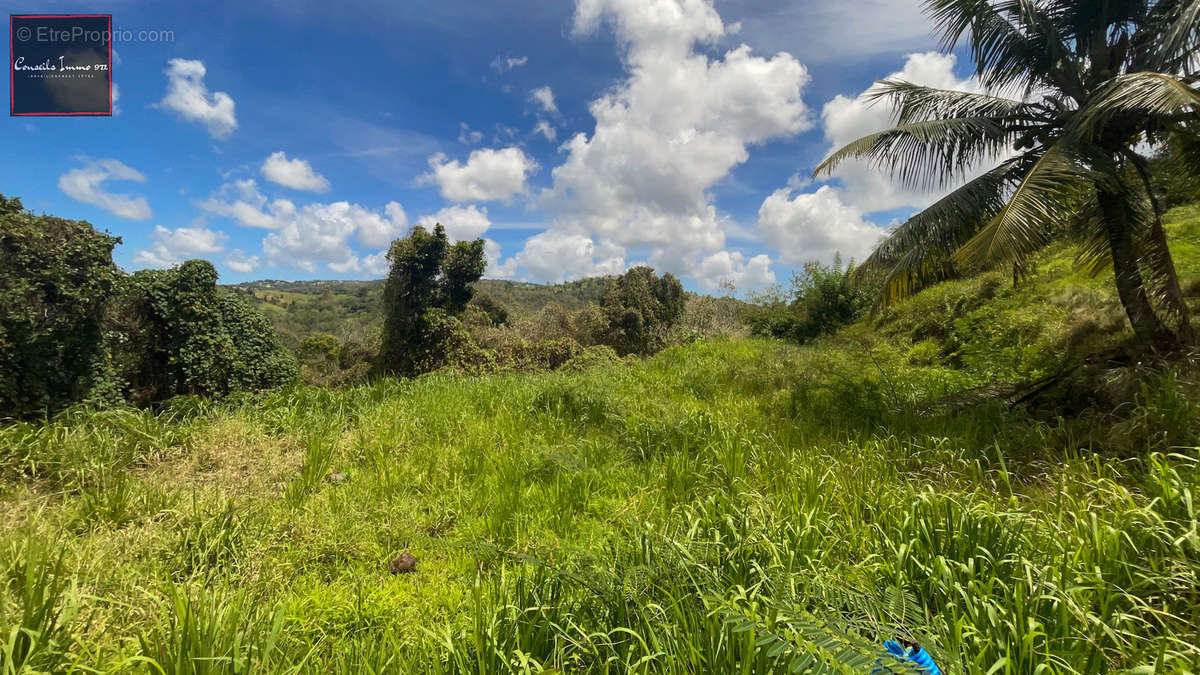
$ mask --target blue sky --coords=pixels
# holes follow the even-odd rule
[[[110,2],[83,6],[41,2],[36,11],[109,12],[121,31],[170,31],[169,39],[117,42],[113,74],[120,98],[113,118],[5,118],[0,129],[0,193],[21,197],[28,209],[88,221],[123,238],[115,259],[124,269],[167,266],[195,256],[213,260],[226,283],[252,279],[373,278],[382,276],[386,243],[413,225],[442,221],[454,237],[488,239],[489,276],[547,282],[606,273],[645,263],[681,276],[691,290],[710,290],[730,281],[741,291],[786,281],[803,260],[865,255],[885,227],[935,196],[909,190],[862,166],[849,165],[826,182],[811,182],[811,171],[831,147],[886,125],[889,113],[858,98],[874,79],[892,74],[940,87],[973,88],[964,64],[935,52],[937,44],[915,0],[864,0],[855,3],[782,0],[510,0],[482,3],[445,0],[396,3],[347,0],[334,6],[304,0],[255,3]],[[30,6],[0,1],[8,13],[29,12]]]

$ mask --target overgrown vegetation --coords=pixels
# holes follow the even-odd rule
[[[111,254],[118,239],[98,232],[88,223],[26,213],[19,200],[0,197],[0,418],[49,417],[78,402],[100,407],[128,401],[140,406],[183,394],[216,395],[274,387],[296,378],[295,358],[280,345],[268,321],[239,298],[217,290],[215,268],[204,260],[191,260],[171,270],[146,270],[127,277],[112,263]]]
[[[1110,279],[1075,271],[1073,248],[1059,243],[1037,259],[1036,271],[1017,285],[1000,273],[936,285],[895,308],[797,346],[770,339],[702,340],[670,348],[646,360],[620,360],[610,348],[590,346],[557,371],[466,376],[450,371],[332,389],[300,385],[221,400],[180,396],[158,411],[76,411],[47,423],[12,425],[0,431],[0,669],[127,671],[178,672],[780,672],[836,663],[845,672],[871,672],[887,638],[915,639],[931,651],[946,673],[1194,672],[1200,662],[1200,552],[1194,504],[1200,485],[1200,356],[1081,369],[1022,402],[1020,387],[1132,339]],[[1200,214],[1191,206],[1168,214],[1168,233],[1187,288],[1200,272]],[[386,565],[403,550],[418,557],[417,572],[392,576]]]
[[[843,268],[839,255],[830,266],[815,261],[804,264],[801,271],[793,277],[790,298],[775,297],[766,299],[746,312],[746,320],[754,334],[804,343],[849,324],[861,317],[870,305],[872,292],[868,285],[852,279],[853,263]]]

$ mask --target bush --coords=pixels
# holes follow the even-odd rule
[[[634,267],[611,282],[600,304],[608,324],[608,335],[605,343],[613,347],[617,353],[646,355],[656,352],[664,346],[667,332],[678,320],[684,309],[683,291],[681,283],[669,273],[658,278],[651,267]]]
[[[119,376],[126,382],[128,400],[140,405],[180,395],[222,395],[234,391],[270,388],[294,380],[298,373],[295,360],[280,343],[269,322],[241,299],[217,290],[217,273],[209,261],[191,260],[169,270],[144,270],[122,280],[120,296],[111,305],[107,322],[111,338],[113,362]]]
[[[35,215],[24,210],[19,199],[0,196],[0,417],[26,418],[51,414],[90,396],[109,382],[102,328],[103,308],[121,274],[110,258],[119,239],[96,231],[89,223]]]
[[[802,272],[793,276],[792,287],[793,300],[788,304],[776,302],[749,312],[747,319],[753,333],[803,343],[825,334],[831,333],[861,317],[869,306],[871,296],[866,289],[854,283],[851,278],[853,262],[844,269],[838,255],[830,266],[814,261],[805,263]]]
[[[562,366],[562,370],[569,372],[580,372],[602,366],[620,362],[620,358],[612,348],[606,345],[594,345],[585,348],[579,353],[572,357]]]

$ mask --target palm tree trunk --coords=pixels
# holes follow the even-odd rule
[[[1138,340],[1146,344],[1169,349],[1179,345],[1179,337],[1165,325],[1154,310],[1146,290],[1145,283],[1139,268],[1128,212],[1120,196],[1104,190],[1097,190],[1097,200],[1105,221],[1113,263],[1115,280],[1119,296]]]

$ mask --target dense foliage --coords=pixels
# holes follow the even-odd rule
[[[609,336],[604,342],[621,354],[652,354],[665,344],[667,331],[679,320],[684,308],[684,293],[681,283],[669,273],[657,277],[652,268],[642,266],[633,268],[610,282],[601,302],[601,308],[608,323]]]
[[[929,283],[987,265],[1016,265],[1018,270],[1047,243],[1068,235],[1080,242],[1079,263],[1093,271],[1113,266],[1115,287],[1133,329],[1143,342],[1174,349],[1194,338],[1189,313],[1165,237],[1162,214],[1142,151],[1145,144],[1168,150],[1193,169],[1200,166],[1200,60],[1193,57],[1200,46],[1200,4],[1193,0],[1098,2],[1090,0],[1025,0],[1021,2],[981,2],[977,0],[925,0],[924,6],[937,25],[947,52],[963,43],[969,50],[984,93],[944,90],[895,79],[878,82],[872,96],[896,107],[896,126],[852,142],[826,159],[816,172],[829,171],[850,158],[862,158],[884,168],[907,185],[949,188],[968,180],[894,230],[866,262],[889,273],[882,298],[885,304]],[[993,168],[975,176],[980,164]]]
[[[233,391],[269,388],[293,380],[297,373],[294,358],[279,343],[268,321],[239,298],[217,290],[217,272],[208,261],[191,260],[169,270],[142,270],[123,280],[120,294],[109,309],[114,366],[128,388],[127,397],[136,404],[160,401],[181,394],[223,395]]]
[[[126,277],[111,261],[112,250],[119,240],[96,231],[89,223],[28,214],[17,200],[0,198],[0,417],[24,418],[51,415],[74,403],[113,404],[125,399],[140,405],[182,394],[222,395],[233,391],[265,389],[293,380],[297,372],[293,357],[279,343],[269,322],[240,298],[217,289],[217,273],[210,263],[193,259],[171,270],[145,270]]]
[[[814,261],[805,263],[801,272],[793,276],[790,302],[773,301],[746,311],[746,319],[755,334],[803,343],[847,325],[858,319],[870,305],[870,292],[866,286],[851,279],[853,263],[843,268],[839,256],[830,266]]]
[[[50,415],[73,403],[95,396],[111,397],[102,326],[103,310],[121,274],[111,261],[111,252],[120,239],[95,231],[90,224],[26,212],[19,199],[0,196],[0,418]]]
[[[454,317],[464,311],[474,292],[472,284],[480,279],[486,264],[482,239],[450,245],[443,226],[439,224],[430,232],[419,226],[413,228],[408,237],[393,242],[387,256],[391,267],[383,292],[384,323],[377,372],[409,376],[434,370],[446,364],[452,351],[451,334],[458,330],[458,321]]]

